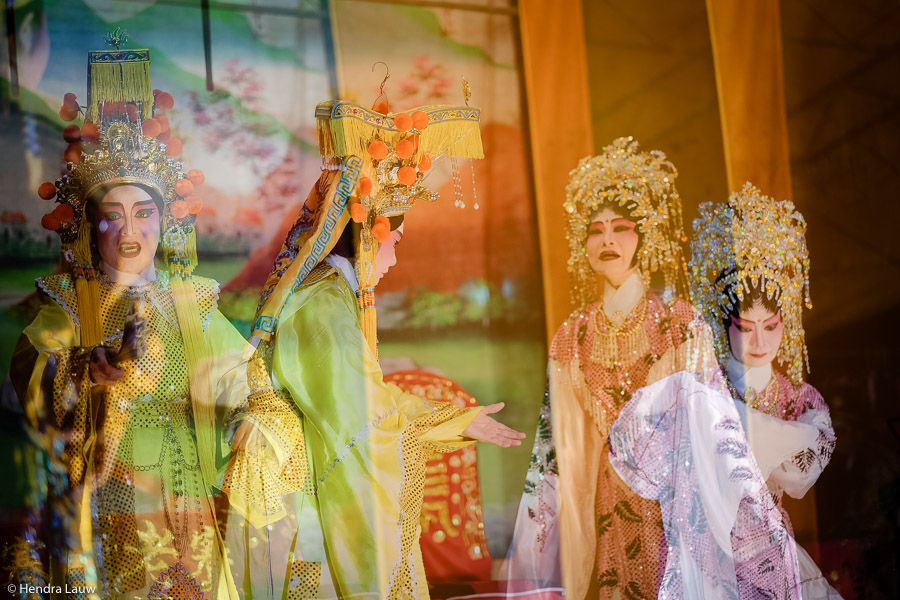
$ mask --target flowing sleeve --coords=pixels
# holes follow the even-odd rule
[[[57,304],[45,303],[31,324],[25,329],[16,346],[10,366],[10,376],[23,410],[29,431],[38,445],[48,451],[52,459],[65,460],[70,485],[78,485],[84,473],[83,451],[86,440],[86,423],[90,406],[91,389],[89,366],[92,348],[79,346],[78,329],[69,313]],[[61,452],[57,440],[62,440],[64,448]]]
[[[791,497],[802,498],[815,483],[829,462],[835,446],[836,438],[827,406],[818,391],[808,384],[802,384],[797,402],[803,412],[794,421],[782,421],[766,415],[761,416],[777,421],[778,430],[762,438],[765,443],[755,443],[761,419],[749,420],[748,427],[751,445],[755,453],[764,453],[767,446],[779,446],[774,441],[779,439],[785,450],[777,455],[770,454],[767,467],[769,472],[764,469],[762,460],[758,457],[763,474],[768,476],[768,482],[773,491],[782,490]]]
[[[799,599],[797,555],[750,451],[732,400],[696,380],[690,373],[679,372],[638,391],[620,413],[610,432],[610,461],[616,471],[637,494],[660,501],[668,546],[665,569],[660,584],[660,597],[714,598],[745,597],[761,593],[768,598]]]
[[[286,389],[303,414],[308,451],[315,483],[328,562],[340,594],[386,593],[407,578],[412,553],[417,551],[418,516],[408,511],[416,511],[416,492],[424,483],[424,446],[451,450],[472,442],[462,438],[462,433],[475,416],[476,410],[434,405],[384,383],[381,371],[361,332],[354,294],[334,276],[295,292],[283,311],[274,342],[271,369],[276,385]],[[422,498],[418,493],[419,511]]]
[[[261,359],[255,358],[248,362],[244,355],[246,341],[221,312],[215,310],[211,316],[207,330],[211,361],[211,380],[215,382],[217,411],[224,416],[218,432],[222,465],[220,477],[222,491],[227,494],[230,506],[252,525],[258,528],[275,523],[287,515],[284,497],[302,488],[306,474],[306,457],[301,423],[291,404],[269,386]],[[240,449],[232,450],[231,445],[236,427],[245,420],[250,422],[264,435],[265,441],[259,449],[251,452]]]

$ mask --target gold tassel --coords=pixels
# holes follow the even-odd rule
[[[374,290],[377,283],[376,260],[378,244],[372,237],[369,226],[365,224],[360,232],[357,251],[356,270],[359,288],[356,292],[360,311],[360,325],[366,341],[377,359],[378,355],[377,342],[377,321],[374,297]]]
[[[198,451],[201,473],[207,486],[214,485],[216,481],[215,455],[215,409],[209,371],[208,351],[203,332],[196,292],[191,279],[189,265],[182,262],[174,271],[170,280],[178,322],[181,330],[190,380],[190,392],[196,431]]]
[[[141,106],[143,118],[151,118],[154,101],[150,76],[150,64],[147,60],[130,62],[89,62],[89,99],[86,120],[97,122],[99,114],[99,103],[104,102],[116,102],[120,101],[137,103]]]
[[[356,106],[361,117],[344,115],[332,119],[331,103],[324,103],[317,108],[317,127],[321,155],[345,157],[354,154],[364,158],[368,158],[368,145],[375,137],[392,146],[408,134],[372,121],[383,117]],[[453,114],[454,107],[431,106],[419,108],[434,119],[420,134],[416,160],[424,153],[434,157],[443,155],[460,158],[484,158],[478,118],[463,118]],[[361,116],[368,116],[369,120],[364,120]]]
[[[75,284],[78,306],[77,310],[80,322],[80,345],[85,346],[95,346],[101,344],[103,339],[99,313],[100,309],[99,283],[96,279],[92,258],[90,239],[90,227],[87,223],[83,223],[73,246],[75,258]]]

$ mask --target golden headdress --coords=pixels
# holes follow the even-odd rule
[[[152,90],[149,73],[150,53],[144,49],[128,50],[90,51],[88,59],[89,91],[83,126],[69,125],[62,134],[69,145],[64,154],[65,172],[54,183],[46,182],[39,187],[38,194],[45,200],[55,199],[56,207],[42,219],[42,226],[60,235],[62,268],[74,276],[79,297],[82,343],[86,345],[100,344],[100,328],[97,319],[97,270],[91,248],[91,225],[85,217],[87,204],[96,192],[113,185],[130,184],[143,187],[154,193],[162,202],[162,243],[166,260],[172,275],[189,277],[196,263],[196,246],[193,222],[203,203],[190,195],[204,180],[204,174],[196,169],[186,172],[178,158],[182,147],[181,140],[172,137],[163,109],[172,107],[172,97],[167,93]],[[67,94],[60,114],[65,120],[74,121],[82,111],[74,94]]]
[[[310,193],[276,260],[261,297],[253,335],[267,341],[275,329],[280,312],[292,292],[329,253],[351,219],[360,229],[356,260],[356,272],[359,283],[357,293],[363,330],[370,347],[376,349],[376,329],[374,290],[377,279],[375,260],[379,242],[386,240],[390,233],[389,217],[404,214],[419,199],[433,201],[438,197],[423,185],[423,178],[435,160],[445,156],[453,158],[484,158],[479,127],[480,109],[466,106],[428,106],[393,114],[385,114],[346,102],[323,102],[317,106],[316,117],[324,172]]]
[[[637,141],[631,136],[617,139],[603,149],[603,153],[597,156],[583,158],[570,174],[564,207],[568,215],[567,239],[570,247],[568,268],[572,282],[572,301],[578,309],[598,299],[599,293],[596,276],[589,263],[585,243],[592,218],[604,204],[614,204],[627,210],[637,221],[642,238],[637,263],[646,284],[650,284],[651,273],[662,271],[664,279],[663,298],[667,300],[687,292],[681,242],[685,241],[683,229],[681,201],[674,184],[678,172],[661,151],[639,152]]]
[[[732,194],[726,204],[715,204],[707,202],[700,205],[700,217],[694,221],[694,238],[691,243],[691,296],[695,307],[700,310],[714,333],[718,357],[722,365],[728,359],[730,348],[726,324],[729,313],[738,306],[742,298],[754,288],[759,289],[779,307],[784,327],[784,339],[777,355],[778,362],[785,367],[788,376],[795,385],[802,383],[804,366],[809,366],[802,319],[803,306],[812,307],[809,295],[809,258],[805,238],[806,222],[790,201],[777,201],[765,196],[748,181],[739,193]]]

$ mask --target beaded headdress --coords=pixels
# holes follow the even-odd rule
[[[692,303],[701,311],[713,332],[719,361],[724,364],[731,353],[726,324],[729,314],[752,289],[758,289],[778,305],[784,326],[784,337],[776,358],[796,386],[803,381],[804,364],[808,368],[808,358],[802,319],[803,306],[812,307],[809,295],[809,258],[805,238],[806,222],[790,201],[777,201],[765,196],[748,181],[739,193],[732,194],[726,204],[715,204],[707,202],[700,205],[700,217],[694,221],[694,238],[691,243],[692,255],[690,265]]]
[[[589,263],[586,247],[587,236],[592,218],[603,205],[611,203],[625,209],[637,222],[642,239],[638,252],[637,263],[645,283],[649,286],[652,273],[661,272],[664,279],[663,298],[667,300],[687,292],[681,244],[684,240],[681,201],[674,184],[678,172],[662,151],[639,152],[637,141],[631,136],[617,139],[603,149],[603,154],[583,158],[570,174],[564,207],[568,215],[567,238],[570,249],[568,268],[572,282],[572,301],[578,309],[598,299],[599,293],[596,276]]]
[[[323,160],[323,174],[310,193],[276,260],[261,297],[253,334],[263,340],[269,339],[277,324],[278,315],[293,290],[332,249],[351,219],[360,229],[356,258],[357,292],[362,328],[371,347],[376,349],[376,331],[374,291],[377,280],[375,261],[379,242],[387,241],[391,229],[389,218],[404,214],[418,200],[434,201],[438,196],[423,186],[423,179],[435,160],[442,158],[484,158],[479,126],[480,109],[467,106],[427,106],[399,113],[386,114],[350,103],[329,101],[317,105],[316,113],[320,150]]]
[[[148,50],[114,50],[89,52],[89,90],[87,108],[81,109],[74,94],[67,94],[59,116],[72,122],[84,113],[84,125],[69,125],[62,134],[69,145],[64,154],[65,171],[55,182],[42,184],[37,192],[46,200],[55,199],[57,206],[42,219],[42,226],[60,234],[63,265],[77,276],[93,280],[95,267],[90,250],[90,225],[84,218],[87,203],[97,191],[113,185],[130,184],[143,187],[155,193],[162,202],[162,242],[167,262],[172,270],[189,274],[196,264],[196,245],[193,223],[203,203],[191,194],[204,180],[204,174],[197,170],[186,171],[178,158],[182,149],[181,140],[171,137],[168,119],[162,112],[174,105],[171,95],[151,88],[149,72],[150,55]]]

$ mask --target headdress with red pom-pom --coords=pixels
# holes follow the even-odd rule
[[[172,94],[152,89],[149,72],[150,55],[148,50],[117,49],[89,52],[89,89],[87,107],[79,107],[75,93],[66,93],[61,113],[73,120],[84,113],[84,125],[71,124],[64,129],[63,136],[69,145],[64,153],[66,173],[54,183],[47,182],[40,186],[39,195],[46,200],[56,198],[58,206],[42,220],[43,225],[61,235],[64,265],[93,279],[95,271],[90,250],[90,226],[83,221],[85,203],[100,190],[116,185],[129,183],[151,189],[163,202],[162,240],[165,257],[171,269],[188,275],[196,265],[196,249],[193,222],[202,207],[200,200],[191,195],[204,178],[199,170],[186,171],[178,158],[182,150],[182,141],[171,136],[168,117],[160,111],[174,107]]]
[[[352,103],[330,101],[318,104],[316,114],[319,143],[325,172],[316,184],[277,258],[260,300],[253,335],[266,341],[273,333],[281,310],[296,285],[304,280],[332,248],[351,219],[359,228],[356,264],[361,326],[369,344],[377,353],[374,291],[378,278],[375,265],[378,243],[386,240],[391,230],[389,218],[403,215],[418,199],[434,201],[438,196],[423,185],[424,175],[438,158],[484,158],[479,126],[480,109],[467,106],[427,106],[399,113],[390,113],[386,102],[378,102],[371,110]]]

